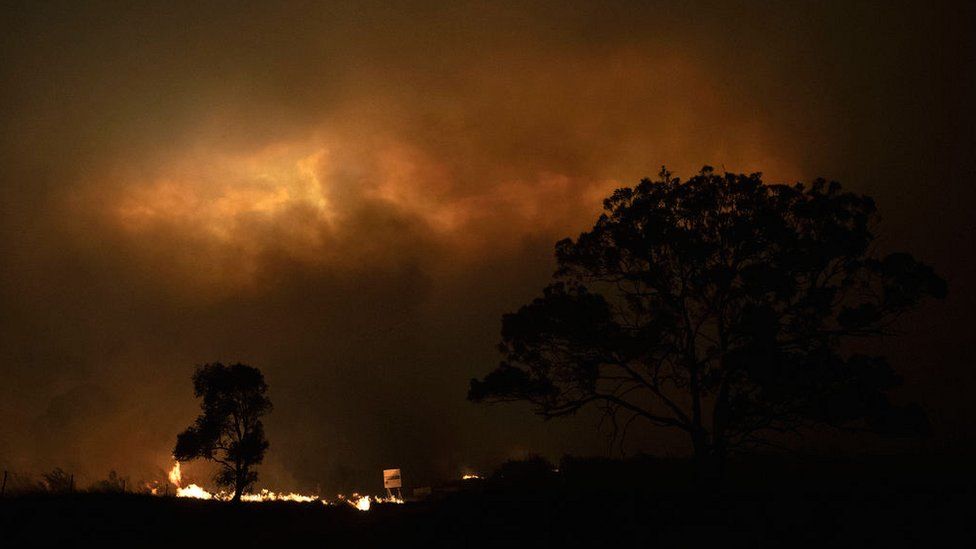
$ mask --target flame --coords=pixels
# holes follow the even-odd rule
[[[402,504],[405,502],[402,498],[395,496],[385,497],[387,498],[379,497],[372,497],[370,501],[377,503],[389,503]]]
[[[481,479],[481,478],[482,477],[477,474],[465,474],[462,476],[462,480]]]
[[[176,497],[208,500],[231,501],[233,494],[223,491],[212,493],[193,483],[181,488],[182,478],[180,463],[176,462],[168,474],[169,481],[176,487]],[[241,500],[248,502],[286,501],[307,503],[318,501],[325,505],[334,504],[316,495],[306,495],[293,492],[287,493],[279,493],[263,488],[259,493],[242,494]],[[395,497],[382,498],[354,493],[348,498],[340,494],[336,499],[346,502],[360,511],[368,511],[373,503],[404,503],[402,499]],[[147,484],[151,494],[158,495],[159,491],[157,487]]]
[[[339,501],[344,501],[351,506],[361,511],[369,511],[371,504],[371,499],[369,495],[361,496],[357,493],[353,493],[350,497],[345,496],[341,494],[336,495]],[[323,499],[323,503],[326,503]]]
[[[367,494],[367,496],[363,496],[358,499],[354,502],[350,501],[354,507],[361,511],[369,511],[371,503],[370,502],[370,498]]]
[[[320,501],[319,495],[304,495],[292,492],[287,494],[270,491],[266,489],[262,489],[258,494],[243,494],[241,498],[244,501],[254,502],[273,501],[286,501],[307,502]]]
[[[182,478],[181,471],[180,462],[176,461],[171,469],[168,474],[169,481],[173,484],[178,488],[180,487]]]
[[[191,498],[209,500],[214,498],[215,496],[199,486],[195,484],[191,484],[184,488],[177,488],[176,495],[179,497]]]
[[[338,500],[344,501],[351,506],[361,511],[369,511],[373,503],[388,503],[403,504],[404,500],[396,496],[384,497],[361,495],[354,493],[349,498],[341,494],[337,495]],[[324,499],[323,503],[329,504]]]
[[[176,493],[177,497],[191,498],[208,500],[214,498],[214,495],[210,493],[203,488],[195,484],[191,484],[185,488],[181,487],[182,477],[180,462],[176,461],[168,474],[169,481],[177,488]]]

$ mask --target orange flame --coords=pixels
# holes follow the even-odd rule
[[[182,478],[180,463],[179,461],[176,461],[171,469],[168,474],[169,481],[173,484],[178,488],[180,487]]]
[[[233,495],[224,491],[212,493],[201,487],[192,483],[182,488],[182,474],[179,462],[176,462],[168,474],[169,481],[176,487],[176,497],[210,500],[230,501]],[[248,502],[285,501],[301,502],[305,503],[319,501],[326,506],[334,504],[316,495],[306,495],[292,492],[288,493],[279,493],[262,488],[261,492],[241,495],[241,500]],[[355,492],[349,499],[340,494],[336,499],[346,502],[360,511],[368,511],[373,503],[403,503],[402,499],[394,497],[385,498],[366,495],[362,496]],[[154,495],[160,493],[155,488],[150,491]]]

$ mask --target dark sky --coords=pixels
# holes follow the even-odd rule
[[[103,477],[110,468],[144,479],[169,466],[174,436],[196,416],[189,375],[202,361],[245,361],[265,371],[276,408],[266,424],[272,445],[262,475],[271,487],[332,490],[353,488],[384,466],[400,466],[416,479],[451,477],[527,453],[601,453],[606,446],[590,415],[548,424],[527,415],[525,407],[480,407],[464,401],[468,380],[495,366],[500,316],[535,296],[553,270],[552,244],[593,224],[603,196],[667,166],[685,177],[705,163],[732,171],[764,171],[767,181],[799,181],[822,175],[877,198],[883,218],[881,248],[909,250],[938,269],[950,282],[950,298],[906,319],[910,333],[883,343],[907,384],[898,397],[921,401],[936,421],[937,437],[925,447],[951,451],[968,445],[973,383],[974,237],[974,9],[930,0],[924,2],[726,3],[648,2],[550,3],[449,2],[439,5],[272,3],[256,7],[195,1],[184,6],[111,3],[3,2],[0,27],[0,466],[24,472],[62,466],[86,478]],[[643,433],[628,449],[680,454],[681,440]]]

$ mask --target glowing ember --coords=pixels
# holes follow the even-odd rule
[[[400,498],[395,496],[385,498],[381,497],[372,497],[371,500],[376,503],[388,503],[403,504],[404,500]]]
[[[154,480],[144,484],[144,488],[145,492],[151,495],[162,495],[165,491],[165,487],[158,481]]]
[[[482,478],[479,475],[475,474],[464,474],[462,477],[463,480],[480,479]]]

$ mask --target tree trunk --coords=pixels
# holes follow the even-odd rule
[[[240,502],[244,487],[244,484],[243,480],[245,476],[244,472],[239,469],[235,471],[235,488],[233,497],[231,502]]]
[[[699,428],[691,433],[694,455],[694,459],[697,481],[702,487],[707,486],[710,476],[708,472],[710,468],[709,459],[711,451],[707,433],[702,429]]]
[[[712,444],[711,461],[711,473],[717,485],[721,485],[724,480],[725,476],[727,460],[727,447],[723,438],[716,436]]]
[[[708,433],[703,430],[699,430],[691,434],[694,452],[694,459],[698,483],[701,488],[712,489],[720,486],[724,476],[726,454],[724,442],[711,440]]]
[[[730,411],[729,394],[729,381],[727,376],[721,384],[714,408],[710,451],[712,464],[712,474],[719,483],[724,478],[727,453],[727,440],[725,435],[729,420]]]

